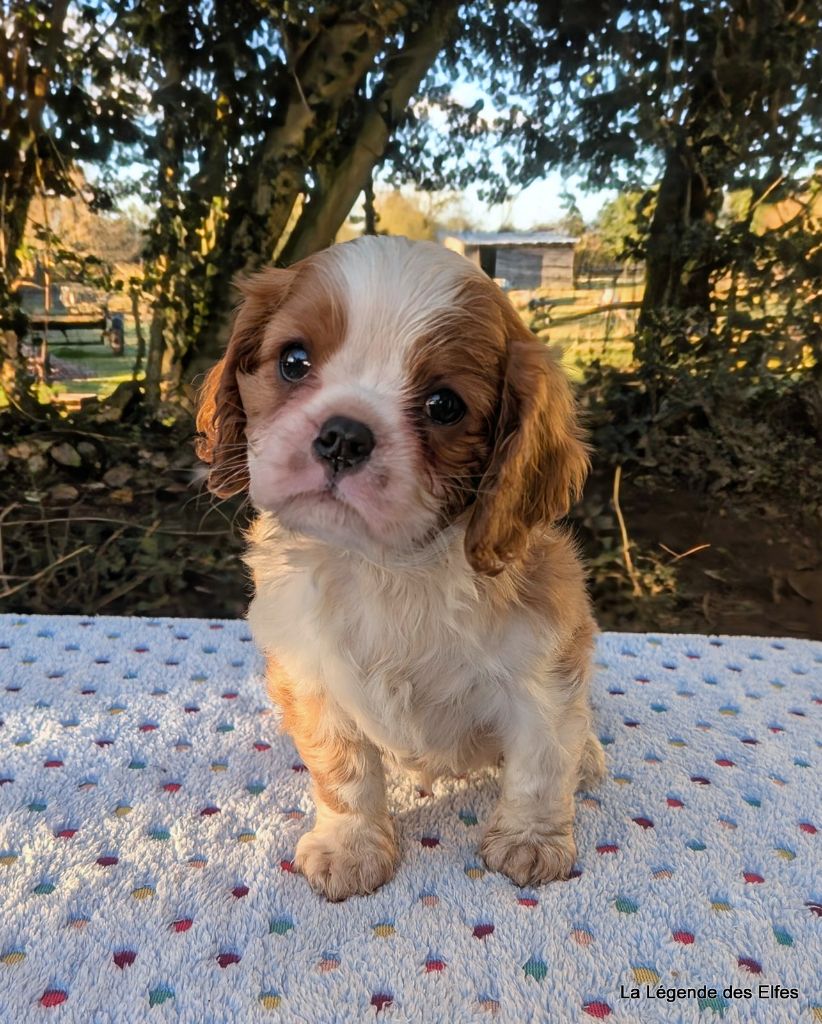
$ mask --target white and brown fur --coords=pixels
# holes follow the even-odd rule
[[[266,269],[246,282],[229,349],[206,381],[198,421],[211,489],[223,496],[247,490],[260,514],[250,532],[248,558],[257,591],[247,615],[256,640],[267,656],[269,693],[312,776],[317,812],[315,825],[297,844],[296,865],[314,888],[333,900],[372,891],[392,877],[399,859],[395,828],[386,803],[383,763],[388,759],[427,778],[502,762],[501,795],[479,849],[488,866],[525,885],[567,877],[575,860],[573,792],[596,783],[604,770],[602,750],[592,731],[589,690],[594,624],[574,543],[557,523],[584,482],[588,462],[567,380],[545,347],[529,333],[503,293],[467,260],[436,245],[383,237],[369,237],[328,249],[288,269]],[[367,422],[377,441],[371,456],[356,472],[331,481],[311,450],[319,425],[334,414]],[[436,426],[422,412],[426,396],[445,385],[462,396],[468,411],[456,426]],[[288,384],[278,373],[279,354],[297,338],[311,352],[312,370],[303,381]]]

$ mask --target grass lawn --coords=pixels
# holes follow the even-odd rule
[[[641,298],[642,282],[619,283],[614,287],[609,279],[595,279],[590,282],[582,281],[577,288],[553,290],[546,296],[553,304],[548,318],[526,307],[530,296],[519,292],[512,296],[526,323],[546,342],[561,351],[563,363],[573,379],[580,379],[584,367],[596,359],[615,366],[626,366],[631,362],[633,350],[632,339],[637,311],[625,310],[596,314],[564,323],[568,317],[587,312],[607,303],[631,302]],[[83,375],[67,376],[58,372],[49,389],[43,388],[40,396],[43,401],[56,396],[63,401],[70,396],[95,396],[105,398],[121,383],[131,379],[136,355],[136,335],[127,315],[125,349],[123,355],[114,355],[108,347],[100,343],[98,331],[72,332],[67,341],[58,331],[50,335],[50,353],[55,360],[66,362],[69,370],[82,367]],[[0,406],[6,403],[0,393]]]
[[[113,392],[117,385],[132,378],[137,351],[135,330],[127,325],[125,335],[125,347],[122,355],[115,355],[108,346],[99,343],[99,331],[73,332],[68,342],[63,341],[63,336],[58,333],[51,337],[49,351],[54,360],[65,362],[69,368],[80,367],[87,376],[64,377],[60,374],[58,379],[53,380],[50,389],[52,395],[93,395],[104,398]],[[76,344],[79,339],[84,344]]]

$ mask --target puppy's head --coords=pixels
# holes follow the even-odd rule
[[[530,334],[500,289],[469,261],[437,245],[384,237],[366,237],[319,253],[286,270],[268,268],[246,282],[226,356],[211,370],[204,386],[198,418],[200,456],[211,464],[209,487],[222,497],[247,490],[254,505],[275,514],[286,528],[375,555],[414,550],[456,520],[466,523],[465,550],[476,571],[492,575],[523,555],[530,530],[563,515],[583,483],[588,464],[567,379],[544,347]]]

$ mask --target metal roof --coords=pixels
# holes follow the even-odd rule
[[[578,237],[563,234],[551,231],[535,231],[531,232],[464,232],[446,233],[445,237],[455,238],[468,245],[489,246],[499,246],[497,247],[528,245],[567,245],[574,244],[579,241]]]

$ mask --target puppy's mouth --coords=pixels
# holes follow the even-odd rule
[[[343,526],[370,535],[366,521],[362,514],[340,494],[337,484],[333,480],[328,482],[320,489],[303,491],[287,497],[277,509],[272,509],[285,526],[294,531],[315,533],[321,530],[324,522],[330,525]]]

